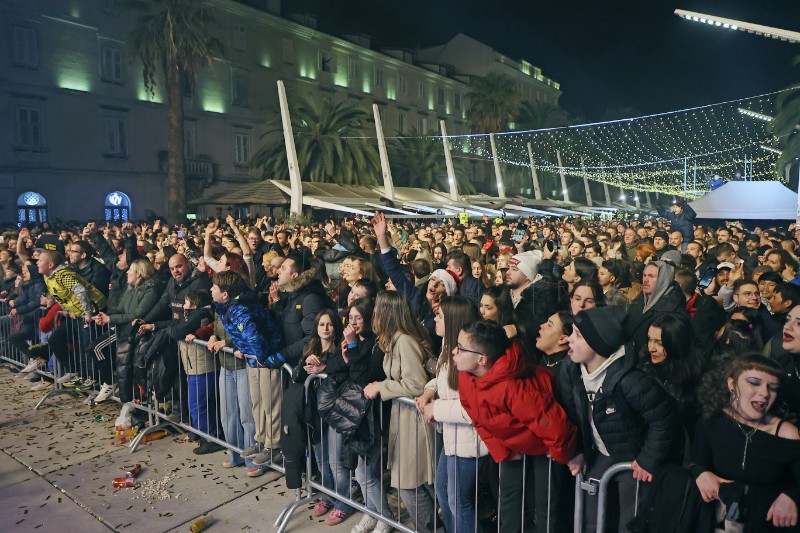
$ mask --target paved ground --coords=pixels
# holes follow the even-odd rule
[[[116,531],[125,532],[188,532],[191,522],[210,512],[217,520],[207,531],[275,532],[273,524],[280,510],[294,500],[293,492],[286,489],[282,478],[275,473],[268,473],[258,478],[246,478],[244,468],[222,469],[223,452],[198,457],[191,453],[193,445],[172,436],[146,444],[130,455],[127,446],[115,444],[113,423],[120,406],[112,402],[91,409],[78,400],[65,395],[50,399],[38,412],[32,409],[44,393],[29,391],[30,383],[16,377],[10,369],[0,368],[0,497],[4,510],[0,515],[0,531],[35,532],[69,531],[84,533]],[[308,505],[293,516],[287,531],[298,532],[323,530],[332,533],[349,532],[358,519],[356,515],[337,527],[327,527],[309,516]],[[114,490],[112,480],[135,462],[145,467],[137,479],[145,486],[159,486],[163,499],[146,496],[146,488]],[[105,421],[95,421],[98,415],[105,417]]]

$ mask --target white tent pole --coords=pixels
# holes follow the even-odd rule
[[[541,190],[537,170],[534,161],[532,150],[532,146],[530,142],[527,142],[527,147],[531,168],[533,188],[535,199],[540,200],[542,199],[541,194]]]
[[[284,84],[282,80],[278,80],[277,82],[281,115],[288,165],[291,189],[290,212],[298,215],[302,214],[303,198],[301,178],[299,171],[299,166],[295,146],[287,98]]]
[[[451,201],[458,201],[459,197],[457,184],[449,146],[447,136],[446,126],[444,120],[439,121],[443,144],[448,180],[450,191],[450,195]]]
[[[583,180],[587,205],[587,207],[592,207],[593,203],[592,199],[590,186],[589,184],[583,157],[581,157],[581,165],[583,176]]]
[[[492,155],[496,180],[498,196],[500,198],[506,198],[502,175],[497,154],[496,144],[495,139],[495,134],[490,132],[490,143],[492,151]]]
[[[559,150],[556,151],[559,172],[561,181],[562,191],[564,201],[568,202],[570,201],[569,192],[567,185],[563,167],[561,155]]]
[[[380,114],[380,110],[378,104],[373,104],[373,112],[381,166],[385,193],[385,197],[394,203],[394,191],[393,180],[389,163],[388,158]]]

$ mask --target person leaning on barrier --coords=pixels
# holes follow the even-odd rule
[[[536,517],[538,531],[549,531],[544,525],[549,519],[550,531],[561,531],[566,525],[558,520],[563,517],[562,506],[567,503],[561,498],[561,489],[568,487],[566,475],[559,475],[557,465],[553,465],[554,479],[550,480],[548,455],[554,461],[563,465],[575,455],[577,432],[562,406],[556,401],[554,376],[549,370],[532,364],[523,354],[519,343],[508,338],[504,329],[496,323],[484,320],[474,322],[462,328],[453,351],[453,361],[460,372],[458,386],[461,403],[494,460],[500,464],[500,531],[513,533],[528,529],[531,523],[523,524],[523,517]],[[548,516],[548,504],[554,511]]]
[[[558,374],[562,404],[580,430],[579,453],[567,463],[573,475],[583,472],[588,479],[600,479],[605,471],[616,463],[628,461],[633,462],[633,476],[623,473],[616,475],[614,481],[618,488],[619,501],[610,504],[619,509],[619,531],[630,531],[627,526],[636,511],[629,503],[635,501],[638,481],[650,483],[661,465],[680,461],[684,441],[675,400],[650,376],[635,367],[638,359],[635,351],[625,345],[622,325],[624,310],[616,305],[583,310],[575,316],[573,331],[569,339],[569,362],[563,362]],[[594,531],[597,508],[597,497],[587,497],[585,506],[584,531]]]
[[[90,340],[90,332],[88,327],[92,322],[92,316],[106,307],[106,299],[104,295],[75,272],[67,267],[64,256],[56,251],[46,250],[41,252],[37,261],[38,272],[43,276],[48,291],[67,313],[86,326],[78,328],[80,339],[78,345],[86,349]],[[49,341],[54,354],[66,372],[59,380],[63,383],[76,377],[75,373],[80,367],[78,359],[83,357],[83,353],[78,354],[71,361],[69,357],[69,343],[75,339],[69,339],[68,326],[64,323],[57,327]]]
[[[696,524],[696,531],[753,531],[796,530],[800,497],[800,437],[797,427],[774,409],[784,380],[783,372],[776,362],[756,353],[730,356],[723,368],[707,375],[700,393],[703,416],[696,426],[690,470],[700,496],[707,505],[703,506]]]

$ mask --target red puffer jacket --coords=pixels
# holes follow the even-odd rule
[[[499,462],[510,458],[517,452],[524,455],[543,455],[549,453],[554,461],[565,464],[575,456],[577,430],[555,398],[553,374],[545,368],[532,365],[522,353],[519,344],[515,342],[504,355],[500,357],[487,373],[479,377],[466,372],[459,373],[459,390],[461,403],[469,415],[495,461]]]

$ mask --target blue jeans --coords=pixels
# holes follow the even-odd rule
[[[358,463],[355,473],[356,479],[361,487],[364,500],[364,505],[370,510],[388,518],[392,518],[392,516],[383,486],[382,479],[382,455],[379,449],[374,452],[374,456],[370,458],[359,456]]]
[[[469,457],[447,456],[442,448],[437,466],[436,477],[436,494],[442,513],[444,524],[448,533],[460,532],[472,533],[476,531],[475,506],[477,470],[485,460],[485,456],[477,458]]]
[[[205,374],[193,375],[187,375],[188,389],[188,405],[192,426],[201,432],[216,437],[219,435],[219,424],[217,416],[217,389],[214,371]]]
[[[227,370],[223,367],[220,371],[219,382],[220,406],[222,426],[227,442],[241,449],[246,449],[254,444],[255,424],[249,390],[248,378],[246,369],[242,369],[233,371]],[[236,466],[241,465],[243,461],[248,468],[256,468],[250,459],[243,459],[237,452],[230,450],[229,462]]]
[[[350,485],[350,472],[342,468],[340,459],[343,442],[342,436],[327,425],[323,427],[321,441],[314,446],[315,457],[322,476],[322,486],[347,498],[351,498]],[[326,503],[335,507],[333,508],[348,513],[353,513],[353,508],[324,494],[321,499]]]

